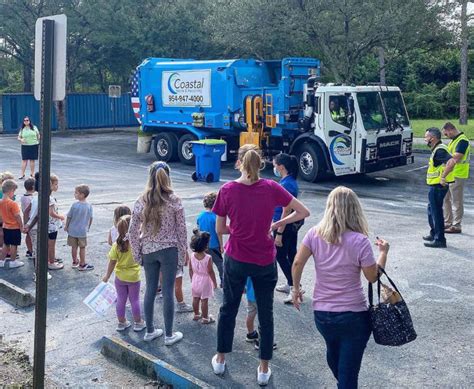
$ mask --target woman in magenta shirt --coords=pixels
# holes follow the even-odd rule
[[[298,287],[304,266],[311,255],[314,259],[316,272],[313,299],[313,308],[316,327],[325,340],[327,348],[327,362],[338,382],[338,388],[357,388],[358,375],[364,351],[371,333],[368,306],[361,283],[361,271],[369,282],[377,281],[378,267],[385,267],[389,245],[385,240],[377,239],[376,243],[381,253],[376,264],[368,234],[368,224],[357,196],[351,189],[339,186],[329,194],[324,216],[320,223],[308,231],[297,254],[292,270],[292,274],[295,286],[292,291],[294,305],[298,310],[303,296]]]
[[[251,277],[254,286],[260,325],[260,364],[257,370],[257,380],[260,385],[266,385],[271,375],[268,361],[272,358],[273,344],[273,294],[277,279],[277,269],[275,265],[276,249],[270,230],[275,207],[289,207],[295,211],[282,221],[291,223],[309,216],[307,208],[276,182],[258,177],[263,164],[259,151],[255,145],[245,145],[239,149],[236,166],[241,172],[241,178],[222,185],[212,211],[217,215],[216,228],[218,234],[228,234],[229,238],[225,246],[224,276],[223,287],[224,296],[218,320],[218,332],[217,353],[212,359],[212,364],[215,374],[223,374],[225,370],[225,353],[231,353],[236,317],[247,278]],[[226,218],[231,219],[228,226]]]

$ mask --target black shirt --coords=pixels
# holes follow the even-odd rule
[[[459,141],[459,142],[456,146],[455,152],[458,153],[463,154],[463,156],[466,152],[469,146],[469,142],[467,140],[463,139]],[[452,141],[456,140],[459,136],[463,134],[462,132],[452,139]]]
[[[434,167],[437,167],[448,162],[452,157],[450,153],[444,149],[441,148],[437,150],[436,151],[433,157],[433,161]]]

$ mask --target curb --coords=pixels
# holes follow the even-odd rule
[[[14,305],[20,307],[28,307],[35,304],[35,300],[34,296],[30,293],[0,278],[0,298],[1,298]]]
[[[171,385],[177,389],[191,389],[212,388],[212,386],[175,367],[132,345],[115,336],[103,336],[102,341],[101,352],[104,356],[108,357],[137,372],[153,379],[158,379],[167,384]]]

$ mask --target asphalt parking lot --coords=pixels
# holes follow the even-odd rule
[[[300,199],[311,209],[311,215],[300,232],[300,241],[308,229],[317,223],[322,215],[327,194],[338,185],[350,186],[360,197],[369,221],[370,238],[383,237],[391,243],[387,269],[408,303],[419,338],[409,345],[397,348],[381,347],[370,340],[363,362],[359,381],[361,387],[474,387],[473,323],[474,299],[473,285],[474,189],[472,177],[465,188],[465,216],[462,235],[448,235],[448,249],[427,249],[420,238],[428,232],[426,212],[427,190],[424,180],[428,154],[416,154],[414,164],[368,175],[336,178],[313,184],[300,182]],[[92,272],[82,273],[72,270],[65,232],[59,234],[57,246],[58,256],[65,259],[65,269],[53,273],[48,295],[47,374],[60,385],[91,387],[98,385],[141,386],[146,380],[115,366],[99,354],[100,340],[103,335],[115,333],[115,313],[112,309],[104,318],[96,316],[81,302],[103,277],[107,264],[107,232],[112,223],[113,209],[122,202],[131,206],[144,188],[148,165],[155,160],[153,154],[136,155],[136,139],[133,133],[111,133],[53,137],[52,171],[59,176],[59,190],[56,195],[61,213],[66,213],[72,203],[75,185],[86,182],[91,188],[90,202],[94,208],[94,220],[88,240],[88,260],[97,267]],[[145,345],[140,335],[132,332],[121,335],[126,340],[214,386],[238,388],[257,387],[255,380],[258,354],[245,340],[245,307],[242,303],[237,323],[234,351],[228,358],[228,370],[223,379],[213,375],[210,365],[216,342],[216,325],[204,326],[192,321],[192,314],[176,314],[176,329],[184,333],[184,341],[167,349],[161,339]],[[335,382],[325,361],[325,346],[314,325],[310,304],[307,299],[300,312],[282,303],[284,295],[276,293],[274,306],[277,349],[272,364],[274,373],[270,387],[301,388],[335,387]],[[194,168],[171,163],[174,189],[184,202],[189,235],[202,208],[202,197],[208,191],[217,190],[223,182],[238,177],[231,164],[223,166],[220,183],[194,183],[190,177]],[[16,340],[32,354],[33,340],[34,310],[15,309],[0,300],[0,334],[11,340]],[[0,137],[0,171],[8,170],[18,175],[20,162],[20,146],[15,137]],[[29,291],[34,291],[35,285],[32,280],[33,264],[27,261],[23,268],[12,270],[0,269],[0,277]],[[311,296],[315,268],[310,261],[303,274],[303,286]],[[222,295],[218,290],[209,311],[216,316]],[[157,324],[161,324],[161,303],[157,298],[155,315]],[[190,302],[190,281],[186,276],[184,284],[186,300]],[[264,176],[271,177],[271,169],[266,169]],[[20,186],[17,195],[23,192]]]

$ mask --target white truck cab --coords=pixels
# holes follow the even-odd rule
[[[312,101],[308,106],[313,107],[311,126],[311,137],[307,136],[306,147],[300,145],[294,150],[299,159],[301,177],[312,182],[324,174],[324,168],[337,176],[350,174],[365,173],[413,163],[412,148],[413,134],[399,87],[361,86],[330,85],[314,85],[314,89],[307,88],[306,102]],[[326,150],[321,150],[323,143]],[[308,96],[313,94],[314,98]]]

